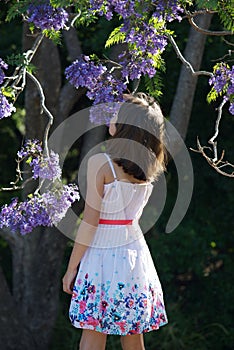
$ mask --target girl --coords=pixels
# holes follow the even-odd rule
[[[63,278],[63,291],[72,295],[69,314],[71,322],[75,327],[83,329],[80,345],[80,350],[101,350],[105,349],[107,334],[121,335],[122,350],[144,350],[143,333],[155,330],[167,323],[162,290],[153,262],[138,221],[152,191],[152,182],[165,168],[164,127],[164,119],[160,108],[152,98],[142,93],[134,95],[124,95],[125,102],[121,105],[118,115],[111,120],[109,131],[112,137],[107,143],[107,153],[99,153],[89,158],[87,172],[87,192],[83,219],[79,228],[66,273]]]

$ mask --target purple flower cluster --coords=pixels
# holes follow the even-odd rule
[[[8,67],[7,63],[5,63],[0,57],[0,84],[2,84],[4,80],[5,76],[5,74],[3,70],[4,69],[8,69]]]
[[[146,1],[136,0],[138,1],[130,0],[114,0],[110,1],[104,0],[90,0],[90,10],[96,12],[100,16],[106,16],[107,20],[111,20],[114,13],[118,14],[120,16],[124,19],[126,19],[132,16],[139,18],[142,17],[142,12],[148,12],[151,7],[154,12],[153,16],[159,19],[159,21],[166,21],[170,22],[176,19],[176,20],[181,21],[182,18],[181,15],[184,11],[180,4],[179,0],[160,0]]]
[[[214,73],[212,77],[209,80],[209,84],[214,86],[214,89],[217,91],[215,92],[221,93],[226,85],[227,85],[228,75],[229,71],[228,67],[224,64],[221,65],[214,69]]]
[[[59,223],[66,214],[66,213],[68,209],[75,201],[80,199],[78,188],[75,184],[67,184],[69,185],[64,185],[63,184],[62,189],[50,191],[45,192],[42,196],[45,208],[51,221],[51,225],[55,225]]]
[[[36,157],[41,156],[43,149],[40,141],[36,139],[29,139],[25,141],[25,143],[21,149],[17,154],[19,158],[24,158],[28,156],[32,157]]]
[[[6,97],[5,97],[1,91],[0,92],[0,119],[7,117],[9,117],[12,113],[16,111],[16,109],[13,105],[13,104],[8,101]]]
[[[10,204],[2,206],[0,213],[0,228],[9,227],[12,232],[19,232],[23,235],[32,231],[35,227],[42,226],[51,226],[58,223],[65,215],[68,209],[74,201],[79,200],[79,194],[77,186],[72,184],[67,185],[63,185],[61,181],[61,169],[59,165],[59,155],[50,150],[50,157],[44,156],[40,140],[33,139],[35,140],[27,140],[24,145],[18,153],[18,161],[26,160],[26,161],[32,168],[33,176],[35,179],[39,177],[45,179],[53,180],[49,185],[48,190],[41,195],[37,194],[30,195],[26,201],[21,202],[15,197]]]
[[[65,215],[69,207],[77,200],[79,200],[79,195],[77,185],[63,185],[62,189],[56,190],[53,189],[44,193],[41,195],[35,195],[23,202],[19,202],[18,198],[14,198],[9,205],[5,205],[1,208],[0,217],[0,228],[8,227],[13,232],[18,232],[24,235],[31,232],[35,227],[42,226],[49,226],[56,225]]]
[[[209,83],[212,87],[212,84],[214,89],[218,94],[223,94],[224,98],[224,100],[230,101],[229,113],[230,112],[233,116],[234,114],[234,64],[231,68],[227,65],[223,63],[222,63],[215,66],[213,76],[209,79]]]
[[[34,179],[40,178],[43,179],[48,179],[53,181],[61,178],[62,172],[59,163],[59,155],[54,152],[51,149],[49,157],[44,155],[43,155],[40,141],[35,139],[36,140],[27,140],[24,145],[21,149],[17,154],[19,159],[28,158],[27,162],[32,169]]]
[[[90,0],[91,11],[95,11],[98,15],[103,16],[104,14],[107,20],[111,20],[113,16],[114,12],[123,17],[124,19],[130,17],[134,12],[135,14],[135,5],[136,1],[132,0],[114,0],[110,1],[104,0]]]
[[[94,107],[91,108],[90,113],[90,119],[94,122],[99,123],[105,120],[109,120],[111,116],[112,107],[108,106],[107,108],[108,103],[117,102],[123,100],[123,94],[126,89],[126,84],[121,80],[114,77],[111,73],[107,72],[107,68],[101,64],[96,64],[87,56],[83,56],[71,64],[65,71],[66,78],[77,88],[81,86],[82,87],[86,87],[88,89],[87,93],[87,97],[94,101]],[[107,104],[102,106],[95,107],[99,104]]]
[[[89,56],[82,55],[79,59],[75,61],[68,67],[65,70],[66,79],[68,79],[72,85],[74,85],[76,88],[83,87],[90,89],[94,88],[97,83],[100,79],[102,75],[107,69],[106,67],[100,64],[96,65],[93,61],[91,61]]]
[[[51,226],[51,222],[46,210],[46,209],[43,205],[43,201],[41,197],[37,196],[27,200],[24,202],[19,202],[18,198],[14,198],[9,205],[5,205],[1,208],[0,217],[0,228],[8,227],[13,232],[19,232],[23,235],[32,231],[34,227],[41,226]]]
[[[154,67],[154,63],[153,59],[139,53],[139,51],[133,50],[132,50],[127,53],[126,51],[120,55],[119,54],[120,63],[122,66],[122,76],[125,78],[130,78],[131,80],[138,79],[143,75],[149,74],[148,75],[149,77],[153,77],[156,73],[156,69]]]
[[[103,78],[99,80],[94,87],[87,92],[87,96],[92,100],[94,100],[94,105],[100,104],[101,103],[105,103],[117,101],[122,101],[123,92],[126,90],[126,84],[124,83],[120,80],[116,78],[111,74],[107,73],[101,77]]]
[[[149,24],[143,21],[139,21],[137,27],[132,27],[130,22],[127,20],[122,28],[122,31],[126,32],[126,41],[127,43],[135,45],[140,51],[148,53],[153,55],[163,51],[167,45],[167,41],[165,36],[158,33],[158,30],[152,25],[154,24]]]
[[[155,9],[153,16],[161,21],[165,20],[169,22],[170,22],[176,19],[176,20],[181,21],[182,19],[181,15],[184,11],[182,7],[180,5],[178,0],[155,0],[151,2],[154,5]]]
[[[34,179],[38,178],[45,179],[53,180],[62,178],[61,177],[62,173],[59,163],[59,155],[55,153],[55,152],[51,150],[50,152],[50,156],[48,157],[40,157],[42,158],[37,157],[33,159],[30,163],[31,168],[32,166],[33,177]]]
[[[35,26],[41,29],[42,30],[49,30],[53,29],[57,31],[64,28],[65,27],[69,17],[68,13],[62,8],[56,8],[52,7],[49,3],[49,1],[42,1],[41,4],[31,4],[28,8],[28,12],[27,10],[28,16],[27,21],[29,22],[33,22]]]
[[[114,102],[112,103],[108,102],[110,103],[105,103],[98,105],[93,105],[90,109],[90,113],[89,118],[92,123],[99,125],[103,123],[109,126],[110,120],[113,116],[118,114],[119,109],[121,105],[121,102]]]

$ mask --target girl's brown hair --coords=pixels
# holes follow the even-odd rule
[[[120,107],[116,124],[116,131],[107,148],[108,152],[116,163],[123,168],[124,172],[135,177],[136,179],[146,181],[152,181],[157,178],[158,175],[165,170],[166,158],[166,152],[164,144],[165,131],[164,118],[161,110],[159,106],[152,97],[143,93],[138,93],[134,95],[127,94],[123,96],[125,101]]]

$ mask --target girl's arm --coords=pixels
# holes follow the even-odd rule
[[[92,241],[98,225],[99,221],[103,192],[104,184],[104,171],[102,167],[100,170],[100,166],[103,162],[103,155],[95,155],[90,158],[88,162],[87,171],[87,191],[83,219],[79,227],[76,238],[70,258],[66,273],[63,278],[63,291],[69,294],[72,294],[73,284],[77,273],[77,269],[83,255]]]

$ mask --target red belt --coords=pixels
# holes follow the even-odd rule
[[[115,225],[131,225],[133,221],[134,220],[115,220],[103,219],[99,219],[99,224]]]

